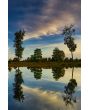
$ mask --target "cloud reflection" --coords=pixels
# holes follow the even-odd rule
[[[31,104],[32,109],[34,110],[36,107],[36,110],[80,110],[79,105],[80,105],[80,101],[78,104],[74,104],[74,106],[66,106],[61,95],[62,94],[58,92],[48,91],[44,91],[37,88],[30,88],[26,86],[23,85],[23,89],[24,93],[29,94],[29,98],[27,95],[27,100],[26,100],[24,105],[27,107],[29,107]]]

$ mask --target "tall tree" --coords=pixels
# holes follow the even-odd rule
[[[57,48],[56,47],[53,51],[52,60],[56,61],[60,61],[64,60],[65,55],[63,51],[62,51]]]
[[[24,48],[22,46],[23,42],[23,38],[25,34],[25,32],[20,30],[21,31],[16,32],[15,35],[14,45],[15,49],[15,55],[18,59],[19,61],[22,57],[22,55]]]
[[[38,49],[34,50],[34,59],[37,60],[41,60],[42,58],[42,53],[41,49],[36,48]]]
[[[75,28],[74,30],[73,25],[69,25],[71,26],[65,26],[64,30],[63,28],[63,33],[61,33],[65,36],[64,39],[64,44],[68,46],[66,47],[68,47],[70,52],[71,52],[72,60],[73,58],[73,52],[76,50],[77,46],[74,42],[74,38],[71,36],[74,35],[75,31]]]

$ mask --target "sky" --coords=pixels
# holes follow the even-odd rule
[[[22,30],[24,29],[26,33],[25,34],[23,42],[23,47],[25,48],[23,54],[23,59],[24,59],[31,56],[36,48],[40,48],[42,49],[43,57],[50,57],[52,56],[52,52],[55,47],[57,47],[65,52],[66,57],[70,57],[71,56],[69,51],[66,45],[64,45],[64,36],[61,35],[63,29],[66,25],[70,25],[73,24],[76,30],[75,35],[73,36],[75,39],[75,43],[77,44],[77,48],[75,52],[74,53],[74,57],[76,58],[80,58],[80,51],[81,31],[81,8],[80,10],[81,5],[81,1],[79,0],[9,0],[9,13],[8,22],[9,20],[8,27],[8,36],[9,42],[8,40],[9,50],[9,58],[14,58],[14,48],[13,46],[14,36],[15,38],[14,33],[20,30]]]

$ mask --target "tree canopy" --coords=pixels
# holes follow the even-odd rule
[[[21,31],[16,32],[15,35],[14,45],[15,49],[15,55],[18,59],[19,61],[22,57],[22,56],[24,48],[22,46],[23,42],[23,38],[25,34],[25,32],[20,30]]]
[[[64,60],[65,57],[65,53],[57,48],[56,47],[53,51],[52,60],[55,61],[60,61]]]
[[[63,33],[62,33],[64,36],[64,44],[68,46],[66,47],[68,47],[70,52],[71,52],[72,60],[73,58],[73,52],[76,50],[77,46],[74,42],[74,38],[71,36],[73,36],[75,32],[75,28],[74,30],[73,25],[69,25],[71,26],[65,26],[64,30],[63,28]]]
[[[31,55],[31,60],[41,60],[42,58],[42,53],[41,49],[38,49],[38,48],[34,50],[34,55]]]

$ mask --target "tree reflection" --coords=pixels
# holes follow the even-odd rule
[[[27,67],[28,71],[30,68],[31,67]]]
[[[41,79],[42,75],[42,68],[30,68],[31,72],[35,73],[34,74],[34,78],[38,80],[39,79]]]
[[[13,98],[17,100],[18,101],[23,102],[24,98],[23,92],[22,88],[23,89],[21,85],[24,81],[23,82],[22,73],[19,68],[19,66],[16,70],[16,72],[13,85],[13,89],[14,93]]]
[[[8,67],[9,72],[11,72],[12,68],[10,67]]]
[[[74,66],[72,69],[72,77],[69,82],[65,87],[64,93],[65,92],[64,100],[67,106],[69,104],[73,105],[73,102],[76,103],[76,97],[73,96],[74,92],[75,94],[75,89],[77,86],[77,84],[76,79],[73,78]]]
[[[56,81],[57,80],[64,76],[65,72],[64,68],[63,67],[59,67],[57,68],[52,68],[53,77]]]

